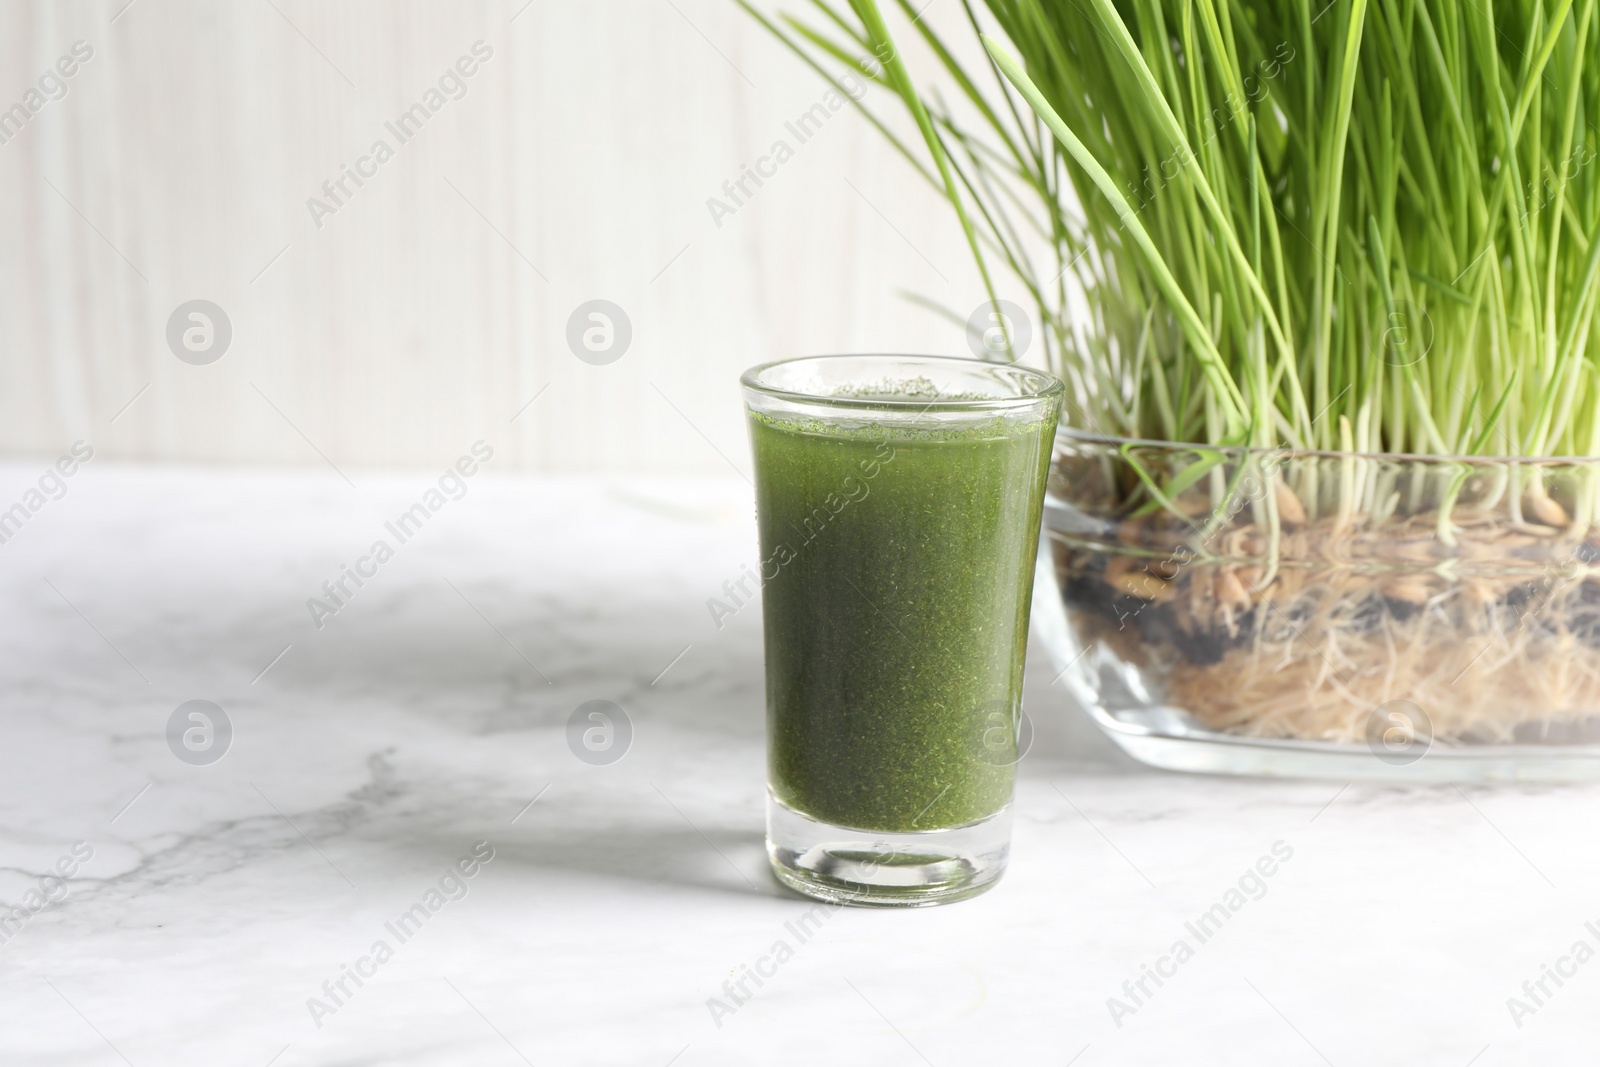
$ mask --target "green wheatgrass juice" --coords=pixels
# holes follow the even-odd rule
[[[1054,435],[1055,419],[1005,417],[948,428],[877,424],[865,413],[848,426],[750,413],[761,545],[771,789],[782,803],[814,819],[866,831],[913,832],[962,826],[995,814],[1012,799],[1016,753],[1014,715],[1020,704],[1033,572],[1041,520],[1039,491]]]

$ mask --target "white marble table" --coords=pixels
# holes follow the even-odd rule
[[[0,1063],[35,1065],[339,1065],[1082,1064],[1593,1064],[1600,961],[1568,959],[1576,941],[1600,949],[1600,862],[1592,845],[1600,788],[1415,789],[1174,777],[1129,764],[1069,706],[1037,651],[1027,693],[1039,738],[1022,766],[1013,867],[997,890],[965,904],[910,912],[816,911],[803,944],[793,933],[812,907],[778,888],[764,869],[760,622],[753,606],[716,629],[704,604],[755,555],[748,489],[741,481],[624,484],[476,477],[317,630],[305,604],[425,492],[428,476],[237,473],[91,465],[0,549],[4,714],[0,899],[24,906],[0,949]],[[634,726],[630,751],[611,766],[581,763],[565,741],[571,711],[592,698],[617,702]],[[165,735],[173,710],[193,698],[216,702],[234,727],[226,756],[206,766],[177,759]],[[1203,943],[1189,928],[1275,847],[1293,854]],[[748,997],[735,1006],[726,988],[784,940],[793,950]],[[1547,964],[1570,972],[1530,1014],[1507,1009]],[[0,467],[0,508],[19,498],[44,464]],[[474,849],[493,858],[450,875]]]

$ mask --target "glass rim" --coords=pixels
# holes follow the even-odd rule
[[[1063,439],[1116,447],[1135,446],[1174,451],[1211,452],[1243,457],[1279,456],[1282,461],[1334,460],[1357,460],[1411,464],[1504,466],[1509,465],[1552,467],[1583,467],[1600,465],[1600,456],[1542,456],[1403,453],[1300,449],[1278,446],[1255,446],[1176,441],[1121,436],[1069,426],[1064,421],[1058,430],[1057,449],[1061,448]]]
[[[770,361],[747,369],[740,377],[741,387],[763,396],[796,403],[859,411],[973,412],[1004,411],[1025,408],[1063,396],[1066,382],[1048,370],[1011,363],[998,363],[970,357],[875,352],[816,354]],[[1010,396],[972,397],[901,398],[881,396],[868,397],[832,395],[778,387],[760,380],[762,375],[776,368],[801,363],[820,363],[848,360],[920,363],[944,365],[956,364],[1033,376],[1039,385]]]

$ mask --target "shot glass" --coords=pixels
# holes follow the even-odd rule
[[[1046,476],[1064,389],[1060,379],[1036,370],[965,359],[872,355],[809,357],[757,366],[741,377],[754,456],[763,598],[769,772],[767,847],[777,878],[804,894],[836,903],[912,907],[958,900],[982,892],[1001,877],[1008,857],[1030,603]]]

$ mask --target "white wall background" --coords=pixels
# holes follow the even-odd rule
[[[0,7],[0,108],[16,103],[80,39],[95,55],[0,153],[0,456],[52,455],[82,437],[103,457],[151,461],[324,465],[347,467],[438,465],[484,437],[508,470],[713,473],[746,460],[736,374],[753,362],[816,351],[966,351],[962,330],[897,295],[914,290],[968,314],[982,296],[951,214],[855,113],[835,117],[742,210],[716,227],[705,201],[786,133],[783,124],[819,101],[826,85],[727,0],[507,0],[326,3],[315,0],[107,0],[91,3],[8,0]],[[333,216],[316,227],[305,203],[385,132],[478,39],[494,49],[462,99],[445,107]],[[616,301],[630,316],[635,336],[625,357],[607,367],[580,363],[564,341],[570,312],[593,297]],[[230,316],[235,337],[220,362],[191,367],[167,349],[165,323],[180,302],[212,299]],[[935,0],[925,16],[956,29],[957,0]]]

